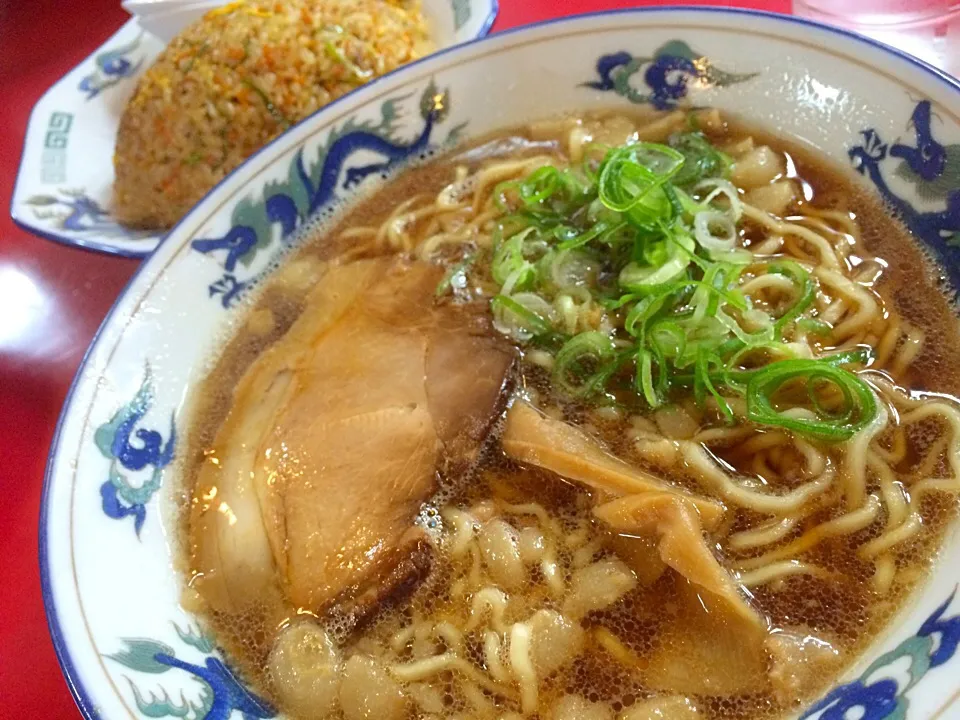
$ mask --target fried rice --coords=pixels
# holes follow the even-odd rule
[[[431,47],[419,0],[240,0],[212,11],[175,38],[141,79],[122,116],[115,151],[114,214],[120,222],[133,227],[158,229],[169,227],[182,217],[210,188],[256,150],[297,121],[371,79],[425,54]]]

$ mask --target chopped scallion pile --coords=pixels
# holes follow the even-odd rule
[[[498,291],[491,304],[497,328],[519,343],[535,345],[552,353],[554,382],[572,397],[594,402],[655,407],[685,396],[712,407],[729,422],[734,421],[734,406],[745,407],[747,420],[822,440],[842,442],[870,423],[879,411],[872,390],[859,376],[841,366],[867,363],[870,356],[857,352],[812,357],[811,346],[796,339],[829,335],[831,329],[813,310],[817,285],[809,270],[796,260],[756,256],[743,246],[740,193],[727,178],[731,160],[698,131],[674,135],[667,144],[637,142],[607,149],[599,162],[594,154],[581,164],[562,169],[547,165],[518,181],[503,182],[494,189],[495,201],[503,213],[487,265]],[[757,303],[742,287],[764,274],[781,276],[775,283],[782,301]],[[476,264],[455,271],[473,271]]]

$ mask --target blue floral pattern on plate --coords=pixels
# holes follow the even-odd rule
[[[883,199],[915,235],[944,259],[943,266],[951,276],[955,287],[960,287],[960,184],[960,144],[943,145],[934,138],[931,127],[933,114],[930,100],[923,100],[917,103],[908,124],[915,136],[912,145],[896,142],[888,146],[873,127],[861,131],[862,143],[851,148],[848,154],[857,171],[869,178]],[[917,209],[916,205],[891,188],[882,171],[892,157],[901,160],[893,171],[894,175],[912,186],[919,200],[943,204],[943,210],[924,211]]]
[[[132,77],[138,72],[145,59],[142,55],[135,62],[130,56],[138,50],[143,36],[142,32],[129,43],[108,49],[98,53],[94,56],[95,68],[91,73],[83,77],[78,85],[78,90],[85,94],[86,100],[91,100],[105,90],[116,85],[126,78]]]
[[[801,720],[844,720],[854,717],[864,720],[902,720],[907,717],[909,702],[907,695],[924,677],[929,671],[942,665],[953,657],[960,642],[960,615],[953,615],[948,618],[943,617],[956,595],[956,590],[926,619],[915,635],[902,642],[893,650],[878,658],[856,680],[835,688],[803,715]],[[899,682],[893,671],[894,666],[903,658],[908,659],[906,683]]]
[[[651,57],[635,56],[625,51],[600,56],[596,64],[597,80],[582,83],[583,86],[602,91],[611,91],[636,104],[649,104],[660,111],[676,107],[679,101],[687,97],[691,82],[697,83],[699,87],[724,87],[749,80],[760,73],[730,73],[719,69],[706,57],[693,51],[688,44],[680,40],[673,40],[658,48]],[[647,89],[638,89],[633,80],[640,72]]]
[[[146,505],[160,487],[163,470],[173,458],[176,439],[174,419],[171,413],[169,432],[165,440],[159,431],[138,427],[153,405],[155,396],[152,373],[147,364],[142,383],[134,398],[115,413],[109,421],[99,426],[94,435],[94,441],[101,454],[109,460],[108,478],[100,487],[102,510],[108,517],[117,520],[133,517],[135,534],[139,537],[146,518]],[[130,482],[130,475],[145,472],[150,473],[140,485]]]
[[[191,674],[201,687],[198,698],[191,700],[181,691],[177,701],[162,687],[157,691],[143,691],[135,681],[127,677],[138,710],[144,717],[155,718],[175,717],[190,720],[226,720],[239,711],[244,720],[275,718],[276,712],[269,704],[246,688],[232,671],[216,654],[216,648],[211,638],[190,628],[185,631],[174,623],[174,627],[180,639],[204,655],[202,663],[188,662],[177,657],[175,649],[162,642],[140,638],[122,638],[125,648],[106,656],[129,669],[144,674],[160,675],[176,669]]]
[[[307,161],[301,148],[291,162],[287,179],[281,182],[268,183],[256,196],[247,196],[234,207],[231,227],[222,235],[215,237],[201,237],[191,241],[191,247],[198,252],[218,256],[224,273],[208,285],[208,296],[218,298],[223,308],[230,308],[263,273],[253,273],[245,278],[238,277],[238,266],[249,267],[258,253],[271,244],[274,224],[280,225],[281,242],[288,242],[306,219],[325,210],[338,201],[341,190],[351,190],[369,176],[385,176],[401,164],[424,156],[436,148],[431,142],[435,127],[443,123],[450,109],[450,96],[431,81],[422,92],[419,104],[423,127],[415,137],[406,141],[398,136],[396,124],[402,104],[409,95],[388,99],[381,105],[379,121],[359,121],[352,119],[331,132],[325,143],[316,150],[313,161]],[[349,164],[354,155],[361,152],[378,156],[379,161],[362,165]],[[449,130],[446,142],[453,142],[464,128],[463,123]]]
[[[154,234],[135,231],[124,227],[112,220],[108,211],[82,189],[59,189],[53,194],[40,194],[31,196],[24,201],[32,210],[36,220],[49,221],[52,228],[79,233],[89,233],[107,237],[125,237],[131,239]]]

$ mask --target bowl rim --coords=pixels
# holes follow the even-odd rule
[[[65,396],[52,438],[42,485],[38,534],[41,591],[48,628],[60,668],[74,701],[85,720],[100,720],[101,716],[91,695],[82,683],[63,633],[54,598],[50,570],[47,525],[54,464],[59,451],[63,426],[71,410],[75,392],[83,377],[93,352],[97,348],[104,332],[129,292],[152,267],[156,253],[190,216],[237,173],[241,172],[295,129],[314,120],[316,116],[354,100],[355,91],[334,100],[297,123],[254,153],[207,192],[189,212],[168,231],[157,247],[134,272],[101,322],[82,358]],[[932,77],[954,92],[960,93],[960,80],[925,61],[895,47],[853,31],[806,18],[754,9],[691,5],[621,8],[583,13],[538,21],[488,34],[499,10],[499,0],[491,0],[492,11],[477,38],[440,50],[374,79],[357,90],[380,86],[399,74],[411,72],[414,68],[448,54],[467,51],[477,45],[496,42],[503,38],[548,27],[575,24],[593,19],[619,15],[646,16],[676,13],[701,14],[707,17],[756,17],[776,23],[811,28],[848,39],[852,43],[873,47],[898,59]]]

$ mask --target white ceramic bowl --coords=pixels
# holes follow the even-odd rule
[[[184,702],[196,705],[198,718],[267,717],[270,711],[239,692],[210,639],[199,636],[195,620],[178,605],[180,580],[170,566],[173,549],[171,489],[176,483],[174,462],[189,396],[236,315],[237,301],[296,238],[303,218],[353,194],[358,179],[374,183],[405,160],[440,151],[454,141],[558,112],[645,103],[668,108],[681,100],[738,112],[861,170],[862,180],[896,206],[956,283],[958,277],[960,84],[930,67],[872,41],[789,17],[724,10],[657,9],[606,13],[550,22],[447,50],[376,81],[304,121],[252,157],[211,192],[172,232],[132,281],[107,318],[74,383],[51,451],[41,517],[41,562],[44,594],[52,636],[70,686],[85,717],[121,718],[184,712]],[[960,718],[960,656],[960,601],[953,601],[960,537],[949,537],[938,570],[872,650],[807,717],[827,719]],[[447,92],[449,115],[436,118],[420,98]],[[917,161],[917,173],[894,172],[899,164],[887,149],[899,141],[903,162]],[[312,180],[293,191],[298,163],[309,177],[330,176],[334,183]],[[947,162],[923,163],[939,153]]]
[[[121,256],[146,257],[164,237],[164,232],[131,230],[118,223],[112,215],[113,153],[120,118],[137,81],[167,44],[145,28],[168,38],[197,15],[189,12],[178,17],[131,19],[86,59],[59,80],[34,105],[29,121],[10,208],[13,221],[25,230],[54,241]],[[487,35],[496,17],[497,0],[422,0],[422,4],[438,48],[443,49]],[[203,0],[202,6],[225,4],[226,0]]]

